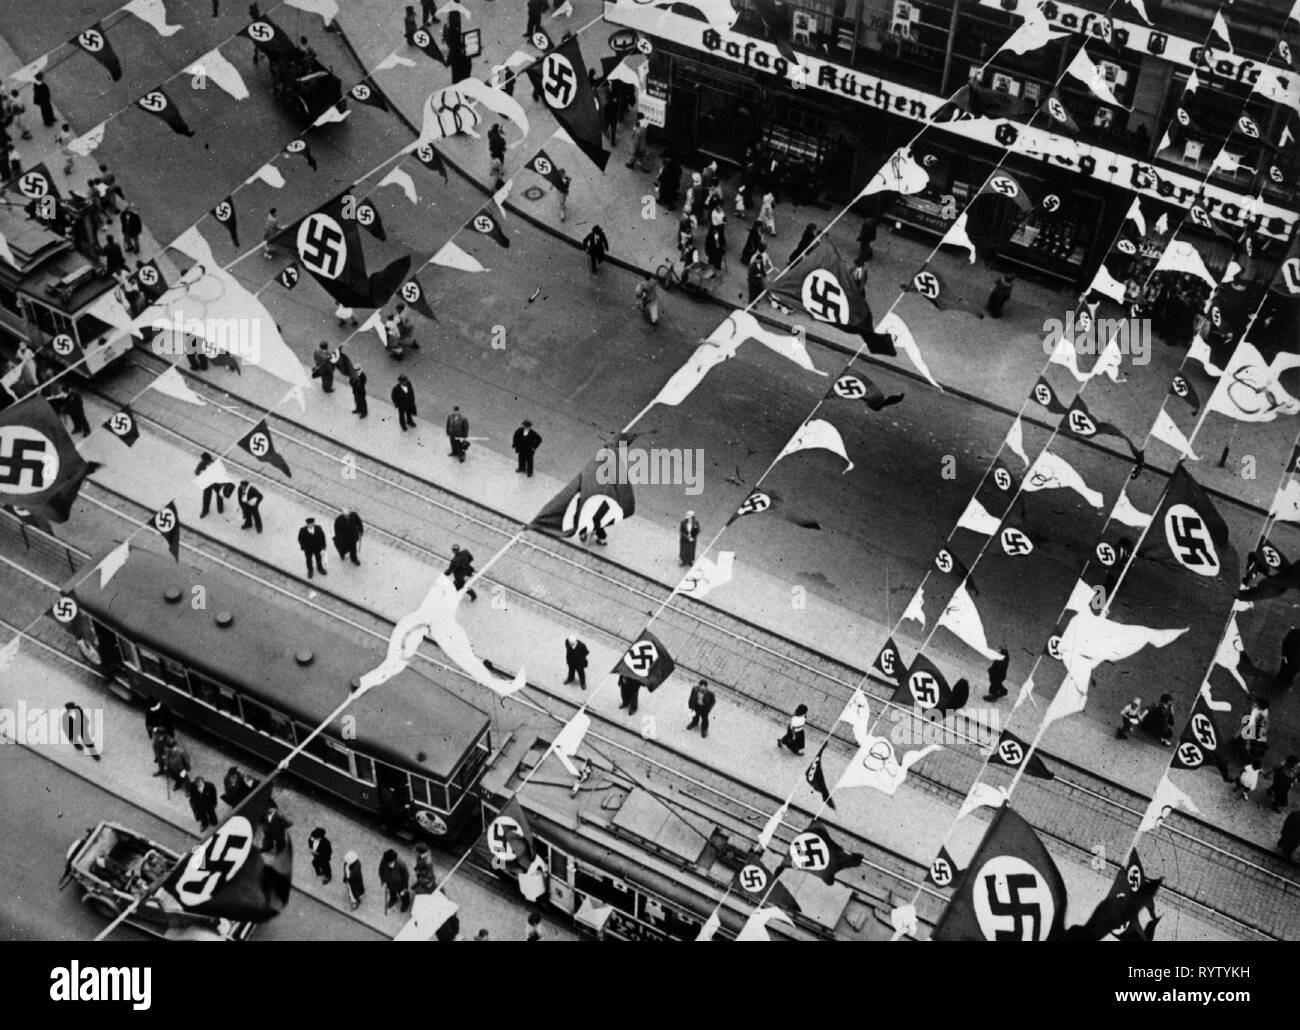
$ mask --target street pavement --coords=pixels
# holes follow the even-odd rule
[[[494,271],[485,276],[427,269],[439,323],[421,327],[422,352],[402,364],[421,400],[420,431],[400,436],[384,397],[395,370],[371,336],[348,347],[370,367],[372,415],[363,426],[352,419],[347,391],[309,397],[306,413],[285,412],[360,449],[524,521],[611,435],[639,410],[726,311],[676,294],[663,299],[664,323],[653,333],[630,309],[638,274],[612,263],[594,278],[570,243],[599,218],[618,258],[647,269],[671,252],[676,216],[639,217],[648,177],[623,168],[624,142],[601,177],[574,152],[569,222],[559,227],[549,193],[531,201],[526,186],[546,184],[520,167],[542,142],[558,159],[549,113],[516,90],[535,128],[506,164],[515,175],[509,252],[464,232],[455,239]],[[735,524],[720,543],[738,552],[737,579],[709,601],[865,668],[919,582],[929,556],[952,527],[1042,364],[1041,322],[1073,305],[1069,295],[1024,283],[1002,322],[935,312],[914,296],[899,305],[946,394],[884,367],[872,373],[885,391],[907,390],[907,401],[883,414],[827,406],[858,468],[844,476],[837,458],[816,453],[785,462],[769,482],[823,523],[821,534],[753,516]],[[669,584],[677,579],[674,525],[685,507],[695,508],[711,538],[824,391],[828,383],[749,343],[678,408],[653,408],[641,425],[644,446],[704,448],[707,468],[702,496],[664,487],[638,490],[638,516],[613,530],[607,557]],[[98,157],[109,161],[158,239],[168,241],[264,161],[291,130],[266,97],[265,66],[253,69],[243,40],[222,47],[254,91],[233,122],[213,94],[181,99],[197,140],[171,139],[138,110],[111,122]],[[291,295],[270,281],[285,260],[266,264],[254,248],[266,208],[276,202],[286,223],[384,159],[404,140],[378,112],[355,105],[347,123],[310,136],[321,170],[280,162],[290,186],[278,191],[259,183],[237,193],[243,245],[238,252],[210,218],[202,226],[223,262],[252,249],[234,268],[265,302],[304,361],[318,340],[341,341],[328,298],[306,279]],[[1013,652],[1011,686],[1026,674],[1102,524],[1074,494],[1037,494],[1025,500],[1031,527],[1046,541],[1028,566],[1000,557],[977,566],[978,602],[992,641],[1006,639]],[[1149,792],[1168,754],[1153,746],[1113,742],[1113,714],[1135,691],[1150,699],[1168,684],[1171,655],[1151,650],[1098,677],[1088,714],[1058,725],[1044,742],[1050,751]],[[1121,620],[1192,628],[1177,655],[1182,715],[1213,652],[1226,604],[1137,567],[1114,613]],[[391,239],[372,253],[375,266],[405,248],[429,254],[482,204],[482,188],[453,174],[448,184],[407,162],[421,198],[418,218],[396,188],[375,195]],[[1196,447],[1207,456],[1248,433],[1261,470],[1257,481],[1197,465],[1202,481],[1258,506],[1272,496],[1272,471],[1289,448],[1291,424],[1241,428],[1211,415]],[[1150,420],[1178,354],[1156,342],[1151,366],[1129,370],[1129,383],[1086,393],[1095,413],[1140,433]],[[345,5],[341,19],[348,41],[367,68],[401,44],[399,6],[377,0]],[[929,248],[905,237],[883,235],[872,265],[872,304],[879,316]],[[49,75],[79,132],[121,105],[94,88],[80,54]],[[182,58],[146,27],[137,43],[155,77],[188,62],[240,23],[208,26],[179,4],[173,20],[196,22]],[[424,63],[380,74],[383,89],[414,123],[427,92],[446,81],[446,71]],[[1054,445],[1110,503],[1127,474],[1127,462],[1099,448]],[[1247,649],[1268,672],[1291,606],[1274,601],[1241,618]],[[489,58],[509,54],[522,27],[523,10],[489,4],[474,10]],[[507,438],[522,417],[532,417],[546,438],[533,481],[515,475]],[[439,427],[452,402],[467,408],[477,443],[464,467],[448,461]],[[1206,809],[1210,820],[1270,845],[1276,819],[1227,803]],[[979,657],[941,633],[925,649],[942,667],[983,687]],[[283,388],[248,368],[243,377],[209,373],[222,387],[271,406]],[[439,144],[450,161],[483,180],[487,155],[482,140],[450,139]],[[942,273],[968,295],[982,295],[993,272],[945,257]],[[35,50],[24,21],[35,9],[20,4],[0,16],[0,30],[28,59]],[[120,445],[100,434],[85,449],[105,448],[106,476],[139,476],[138,458],[122,462]],[[1262,516],[1223,502],[1235,544],[1252,543]],[[818,370],[838,372],[846,342],[830,333],[809,348]],[[1296,748],[1296,714],[1275,703],[1273,755]],[[347,54],[308,17],[302,26],[348,84]],[[1129,491],[1137,506],[1150,511],[1162,482],[1149,474]],[[173,455],[160,504],[195,459]],[[484,654],[503,652],[529,635],[492,633]],[[781,250],[804,214],[779,209]],[[850,215],[836,231],[841,251],[850,255],[857,222]],[[600,24],[582,38],[592,63],[609,28]],[[970,563],[980,542],[959,532],[954,547]],[[742,289],[734,268],[717,292],[731,301]],[[599,14],[596,4],[580,0],[574,26]],[[1238,691],[1223,725],[1232,726],[1247,704]],[[296,569],[297,555],[281,540],[278,561]],[[1034,454],[1048,434],[1031,428],[1025,442]],[[939,469],[950,454],[957,478],[944,480]],[[505,326],[505,348],[493,350],[494,327]],[[733,227],[730,248],[737,254],[745,228]],[[902,633],[906,656],[924,639]],[[796,587],[806,590],[806,608],[791,605]],[[818,712],[816,723],[828,726],[837,712]],[[770,721],[749,739],[771,737]]]

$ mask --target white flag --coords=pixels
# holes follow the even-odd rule
[[[1126,492],[1122,489],[1112,511],[1112,518],[1128,526],[1139,529],[1144,528],[1150,524],[1153,515],[1146,514],[1137,509],[1127,497]]]
[[[1125,107],[1114,95],[1102,69],[1091,61],[1085,50],[1080,48],[1067,68],[1067,73],[1081,81],[1102,101],[1113,106],[1124,108]]]
[[[171,397],[198,406],[205,406],[206,402],[200,396],[190,389],[177,369],[173,365],[150,383],[149,387]]]
[[[554,740],[554,750],[557,757],[571,775],[578,778],[579,772],[573,761],[591,724],[591,717],[580,710],[568,721]]]
[[[1100,509],[1103,504],[1103,497],[1100,492],[1089,488],[1077,471],[1064,460],[1045,449],[1038,458],[1023,480],[1022,489],[1032,492],[1047,489],[1071,489],[1077,491],[1092,507]]]
[[[1064,331],[1056,332],[1052,353],[1049,356],[1049,362],[1060,365],[1066,368],[1078,382],[1085,382],[1090,377],[1090,373],[1085,373],[1080,370],[1078,364],[1078,356],[1074,345],[1068,333]]]
[[[1200,696],[1204,699],[1205,703],[1212,711],[1221,712],[1230,712],[1232,707],[1231,703],[1226,701],[1219,701],[1214,697],[1208,676],[1203,682],[1200,689]]]
[[[1180,454],[1193,460],[1201,460],[1192,450],[1191,443],[1174,422],[1163,407],[1158,414],[1151,432],[1152,437],[1161,441],[1170,446]]]
[[[1152,24],[1151,20],[1146,11],[1144,0],[1126,0],[1126,2],[1134,8],[1142,19],[1148,24]]]
[[[895,347],[906,355],[925,379],[943,393],[943,389],[930,372],[922,356],[912,333],[899,315],[893,311],[882,317],[876,327],[877,332],[887,333],[892,337]]]
[[[919,587],[909,603],[903,615],[903,620],[915,620],[923,627],[927,624],[924,609],[924,598],[923,587]]]
[[[859,194],[859,198],[882,192],[896,192],[906,195],[916,194],[924,190],[929,184],[929,174],[914,160],[910,147],[905,146],[898,149],[890,156]]]
[[[959,809],[958,819],[964,818],[979,807],[1000,808],[1010,800],[1010,796],[1006,788],[1001,786],[995,787],[982,781],[977,781],[971,788]]]
[[[1112,336],[1087,375],[1089,379],[1104,373],[1113,383],[1120,383],[1128,381],[1120,377],[1120,373],[1122,362],[1122,351],[1120,345],[1120,334],[1117,330]]]
[[[489,271],[472,256],[454,243],[449,241],[443,245],[430,261],[435,264],[472,273],[478,273]]]
[[[919,927],[918,915],[914,905],[909,903],[893,908],[890,913],[890,921],[894,931],[891,941],[906,936],[913,937],[917,934]]]
[[[237,478],[230,473],[220,458],[214,458],[203,470],[195,475],[194,485],[196,489],[202,491],[210,487],[237,483]]]
[[[1012,710],[1013,712],[1027,701],[1032,701],[1033,693],[1035,686],[1034,680],[1031,674],[1022,684]]]
[[[972,497],[957,524],[958,528],[964,528],[985,536],[991,536],[997,533],[1001,521],[986,510],[977,499]]]
[[[469,9],[455,0],[448,0],[448,2],[437,8],[435,12],[440,18],[445,16],[447,12],[454,12],[459,13],[464,21],[471,21],[473,17]]]
[[[381,344],[386,344],[388,339],[387,329],[385,327],[381,311],[375,310],[358,329],[362,332],[373,330],[378,336]]]
[[[451,575],[445,574],[437,578],[419,608],[427,622],[426,634],[434,641],[441,651],[476,682],[502,697],[510,696],[526,686],[525,672],[522,665],[512,681],[498,678],[473,651],[467,632],[455,618],[462,592],[456,590]]]
[[[191,76],[201,76],[212,82],[237,101],[246,100],[251,94],[238,70],[220,53],[219,49],[213,49],[200,57],[186,69],[184,73]]]
[[[965,643],[991,661],[1001,658],[1000,652],[991,648],[988,644],[981,617],[964,582],[956,590],[938,620],[938,625],[946,628]]]
[[[1202,335],[1198,334],[1193,339],[1189,348],[1188,358],[1199,362],[1204,368],[1208,374],[1217,378],[1223,374],[1223,370],[1214,365],[1212,361],[1212,353],[1208,343]]]
[[[0,232],[0,258],[15,270],[19,270],[21,267],[18,261],[13,254],[4,235]]]
[[[893,795],[905,779],[910,768],[930,753],[942,749],[940,744],[930,744],[916,751],[907,751],[900,762],[896,757],[893,745],[886,737],[868,736],[840,777],[835,790],[864,786],[870,787],[888,795]]]
[[[1031,3],[1025,11],[1024,21],[999,49],[1018,55],[1023,55],[1028,52],[1039,49],[1048,44],[1052,38],[1051,26],[1041,11],[1037,3]]]
[[[181,30],[182,26],[168,24],[167,13],[162,0],[130,0],[122,9],[134,15],[156,30],[161,36],[168,37]]]
[[[351,112],[341,108],[337,104],[327,107],[312,123],[312,127],[321,127],[328,124],[340,123],[346,120],[349,116]]]
[[[735,552],[725,551],[719,553],[715,562],[706,557],[699,559],[688,572],[679,586],[678,593],[699,599],[705,597],[713,590],[731,581],[733,574]]]
[[[284,187],[285,181],[281,172],[272,164],[268,163],[260,167],[245,181],[246,186],[256,181],[260,181],[275,189],[280,189]]]
[[[376,71],[384,71],[399,67],[415,67],[417,62],[393,53],[384,58],[376,67]]]
[[[1226,669],[1243,689],[1249,693],[1249,689],[1239,670],[1239,663],[1244,651],[1244,645],[1237,622],[1235,613],[1230,619],[1226,630],[1219,644],[1214,657],[1214,663]]]
[[[410,918],[392,939],[396,941],[432,941],[437,930],[458,911],[458,906],[447,897],[439,888],[430,894],[417,894],[413,896]]]
[[[1212,289],[1218,286],[1218,281],[1208,270],[1198,250],[1189,241],[1175,240],[1168,244],[1158,261],[1154,271],[1172,271],[1183,272],[1199,277],[1210,285]]]
[[[939,243],[960,247],[966,249],[969,253],[969,262],[973,264],[976,260],[976,248],[968,233],[967,226],[967,214],[964,210],[948,229]]]
[[[1045,716],[1044,725],[1084,710],[1093,672],[1101,663],[1121,661],[1130,657],[1146,646],[1165,647],[1187,632],[1187,628],[1162,630],[1143,626],[1121,624],[1086,609],[1075,612],[1060,639],[1059,652],[1067,673]]]
[[[1141,236],[1144,238],[1147,234],[1146,220],[1139,201],[1136,197],[1132,202],[1125,218],[1132,220],[1136,225]]]
[[[772,941],[766,927],[773,921],[782,921],[793,927],[793,922],[785,912],[776,907],[757,908],[749,917],[736,938],[737,941]],[[694,6],[694,1],[687,5]]]
[[[1293,479],[1282,488],[1278,490],[1270,510],[1270,515],[1281,521],[1287,522],[1300,523],[1300,481]]]
[[[130,551],[129,541],[125,541],[103,558],[97,567],[100,575],[100,590],[104,588],[124,565],[128,559]]]
[[[1212,33],[1221,38],[1226,44],[1230,52],[1233,51],[1233,46],[1227,23],[1223,17],[1221,12],[1216,12],[1214,16],[1211,28]]]
[[[547,875],[547,869],[545,859],[540,855],[536,855],[526,870],[521,870],[516,872],[517,883],[521,893],[528,901],[536,901],[546,893]]]
[[[717,909],[715,909],[708,917],[695,938],[696,941],[712,941],[717,931],[721,928],[721,924]]]
[[[847,463],[842,475],[853,469],[854,463],[847,456],[842,438],[838,430],[830,423],[822,419],[813,419],[803,424],[777,457],[777,462],[782,458],[803,450],[814,449],[826,449],[836,454]]]
[[[508,143],[508,147],[512,148],[519,145],[528,134],[530,129],[528,117],[519,102],[502,90],[494,88],[480,79],[469,77],[456,82],[451,88],[461,95],[462,99],[481,103],[484,107],[514,123],[520,131],[520,138]]]
[[[1090,290],[1099,292],[1108,297],[1118,304],[1123,304],[1126,294],[1126,285],[1114,278],[1104,264],[1099,266],[1098,270],[1089,288]]]
[[[389,185],[395,185],[402,189],[409,201],[413,204],[418,204],[418,196],[415,184],[410,174],[400,168],[395,167],[377,184],[377,188]]]
[[[1194,815],[1199,815],[1200,811],[1187,794],[1173,784],[1167,774],[1162,777],[1152,800],[1140,822],[1139,833],[1147,833],[1160,827],[1176,806],[1180,807]]]
[[[1221,149],[1215,156],[1212,163],[1213,167],[1220,169],[1230,174],[1235,174],[1243,171],[1253,175],[1256,170],[1243,165],[1240,156]]]
[[[854,694],[846,704],[839,717],[839,721],[847,722],[851,725],[854,737],[860,746],[864,746],[870,738],[870,723],[871,717],[869,701],[867,697],[860,688],[855,688]]]
[[[333,22],[337,15],[339,10],[336,0],[285,0],[286,6],[293,7],[306,12],[319,14],[327,27]]]
[[[1006,439],[1006,446],[1022,460],[1026,468],[1030,466],[1030,461],[1025,450],[1023,440],[1023,430],[1021,420],[1018,415],[1009,430]]]
[[[69,151],[84,157],[89,155],[100,146],[103,140],[106,122],[101,122],[82,135],[77,137],[67,144]]]
[[[782,805],[768,820],[758,838],[758,847],[760,851],[765,851],[770,844],[776,831],[780,826],[788,810],[788,802]]]
[[[1290,365],[1290,356],[1280,355],[1270,367],[1256,347],[1244,338],[1236,346],[1224,372],[1207,402],[1207,410],[1217,412],[1239,421],[1250,422],[1269,422],[1281,415],[1293,415],[1300,412],[1300,403],[1279,384],[1278,375]]]
[[[44,71],[48,65],[49,55],[45,53],[9,76],[14,81],[31,84],[35,82],[35,75]]]

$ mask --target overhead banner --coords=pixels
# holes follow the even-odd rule
[[[1270,203],[1254,204],[1257,210],[1247,211],[1247,202],[1234,191],[1203,183],[1201,179],[1052,133],[1004,119],[961,118],[934,124],[934,128],[999,149],[1003,149],[1149,197],[1185,207],[1197,203],[1220,221],[1237,229],[1247,228],[1281,241],[1288,240],[1298,214]],[[612,22],[782,78],[793,88],[809,88],[851,99],[876,110],[925,123],[947,103],[947,99],[807,55],[801,55],[805,73],[780,56],[774,45],[734,32],[721,33],[701,22],[658,8],[651,9],[634,3],[607,3],[607,15]]]

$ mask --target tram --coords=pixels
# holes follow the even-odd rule
[[[168,554],[133,545],[129,559],[105,586],[84,572],[66,586],[53,614],[76,635],[81,652],[125,695],[163,702],[175,715],[272,763],[278,763],[355,689],[359,675],[382,660],[362,638],[319,623],[309,610],[270,591],[258,592],[216,565],[177,563]],[[491,749],[488,715],[410,668],[355,700],[288,768],[293,775],[379,817],[393,831],[436,840],[454,837],[469,818],[478,819],[477,788]]]

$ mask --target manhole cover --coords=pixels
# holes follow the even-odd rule
[[[545,191],[539,187],[534,185],[526,188],[523,192],[523,196],[531,201],[536,201],[545,196]]]

